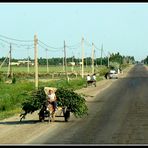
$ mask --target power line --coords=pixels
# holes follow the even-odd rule
[[[1,39],[0,40],[8,44],[10,44],[18,46],[33,46],[33,44],[18,44],[13,42],[9,42],[5,40]]]
[[[6,41],[7,40],[0,39],[2,41],[8,44],[10,44],[10,43],[14,45],[18,45],[17,44]]]
[[[58,52],[62,49],[56,50],[49,50],[49,49],[44,47],[40,44],[38,43],[39,46],[46,50],[56,52]]]
[[[107,56],[104,49],[103,48],[102,53],[104,53],[105,56]],[[102,50],[100,49],[99,49],[94,43],[94,47],[99,50]]]
[[[87,45],[87,46],[92,47],[92,43],[91,45],[88,41],[84,40],[84,43],[88,44]]]
[[[63,47],[53,47],[46,44],[40,40],[38,40],[40,43],[49,48],[56,49],[63,49]]]
[[[17,41],[22,42],[33,42],[33,40],[23,40],[11,38],[3,35],[0,35],[0,37],[2,37],[6,39]]]
[[[75,44],[73,45],[68,46],[70,45],[66,45],[67,48],[74,48],[75,50],[75,47],[79,47],[81,44],[81,42]]]
[[[76,47],[72,47],[74,48],[67,46],[69,47],[65,46],[69,49],[77,49],[81,46]]]
[[[4,42],[5,43],[10,45],[11,44],[14,48],[14,45],[16,49],[16,47],[19,48],[24,47],[25,49],[27,48],[32,49],[34,48],[34,44],[23,44],[17,43],[20,42],[34,42],[34,40],[22,40],[9,37],[5,36],[0,34],[0,41]],[[50,51],[57,52],[62,49],[63,51],[64,49],[64,47],[54,47],[49,45],[45,43],[40,40],[38,40],[38,45],[44,49]],[[78,43],[71,45],[65,45],[65,47],[67,47],[69,49],[77,49],[81,46],[81,42],[78,42]],[[89,41],[85,40],[84,41],[84,42],[87,46],[92,47],[92,45]],[[100,50],[95,44],[93,44],[95,49]],[[1,43],[1,46],[5,47],[5,44]],[[103,51],[105,50],[102,51],[105,56],[106,56],[105,52]],[[50,50],[52,49],[59,49],[57,50]],[[13,42],[13,41],[17,41],[17,42]]]
[[[94,47],[99,50],[102,50],[100,49],[99,49],[94,43]]]
[[[16,45],[18,48],[25,47],[26,45],[27,49],[29,47],[34,47],[34,45],[32,44],[28,45],[30,44],[18,44]]]

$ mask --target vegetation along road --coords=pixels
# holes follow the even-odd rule
[[[19,123],[19,117],[14,117],[3,120],[0,123],[0,144],[147,144],[148,142],[148,104],[148,95],[147,91],[148,79],[148,68],[142,64],[138,64],[131,67],[127,72],[120,74],[119,79],[105,80],[105,79],[100,82],[98,82],[97,87],[90,87],[77,91],[87,95],[86,99],[89,111],[88,112],[88,116],[76,119],[72,114],[69,122],[64,122],[64,119],[57,118],[55,122],[47,123],[49,122],[38,122],[37,112],[27,116],[25,120],[21,123]]]

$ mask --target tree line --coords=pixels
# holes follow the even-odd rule
[[[120,53],[118,52],[116,53],[111,53],[109,57],[95,58],[94,61],[94,65],[106,65],[107,67],[108,63],[108,62],[112,62],[117,63],[121,65],[121,64],[125,64],[134,63],[135,61],[134,56],[126,56],[120,55]],[[51,65],[63,65],[63,59],[64,61],[63,57],[51,57],[53,58],[48,58],[48,64]],[[80,63],[82,60],[81,58],[77,58],[74,56],[70,57],[67,57],[67,64],[74,61],[75,65],[80,65]],[[47,65],[47,59],[45,58],[40,57],[39,59],[38,57],[38,61],[39,65]],[[85,57],[84,60],[84,65],[92,65],[92,58],[90,57]],[[23,60],[27,61],[28,59],[24,58],[25,59],[16,59],[12,58],[11,61],[12,62],[16,62],[20,60]],[[5,59],[5,57],[1,57],[3,58],[0,58],[0,63],[2,63]],[[9,64],[9,60],[8,58],[5,62],[5,65],[8,65]],[[29,56],[29,62],[30,61],[34,62],[34,59],[31,59]],[[144,60],[147,61],[148,61],[148,57]]]

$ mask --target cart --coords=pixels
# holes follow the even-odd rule
[[[49,121],[52,122],[50,121],[55,121],[55,118],[58,117],[63,117],[65,121],[65,122],[69,121],[70,115],[70,109],[66,106],[58,106],[56,111],[53,111],[53,109],[50,110],[48,106],[49,104],[46,102],[44,102],[38,114],[39,116],[39,121],[44,122],[46,119],[49,123]],[[54,89],[52,90],[56,91],[56,88],[46,87],[44,89],[46,96],[47,94],[49,90],[50,89]],[[52,109],[52,104],[51,107]]]

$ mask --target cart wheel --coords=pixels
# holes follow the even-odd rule
[[[44,121],[44,115],[42,111],[40,111],[38,115],[39,115],[39,121],[42,122]]]
[[[65,121],[65,122],[69,122],[68,121],[70,117],[70,111],[68,110],[67,109],[64,115]]]

